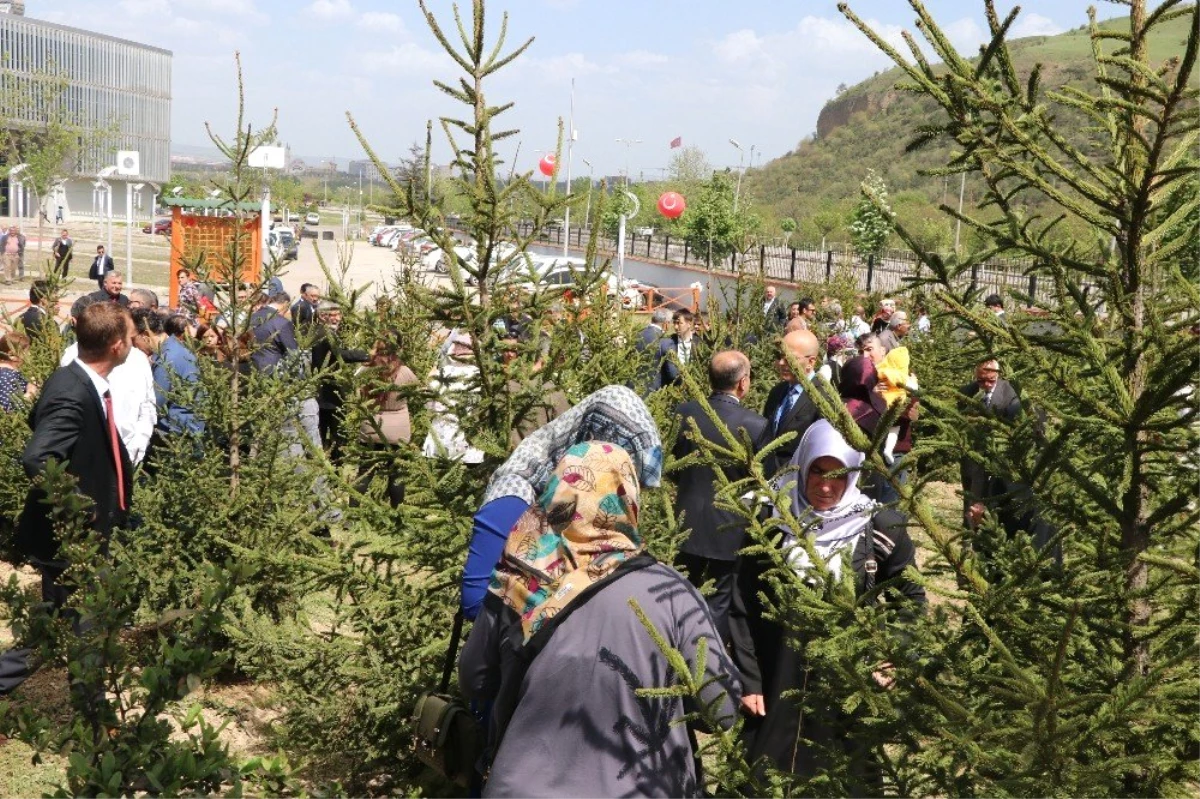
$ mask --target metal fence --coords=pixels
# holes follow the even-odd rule
[[[762,273],[769,280],[801,284],[828,282],[838,274],[851,273],[860,291],[889,293],[904,289],[906,278],[920,277],[924,268],[916,253],[906,250],[886,250],[878,256],[859,257],[850,251],[764,244],[744,254],[735,254],[711,264],[713,271]],[[1027,274],[1034,262],[1029,259],[996,259],[974,266],[969,275],[965,275],[957,289],[973,288],[985,294],[1017,291],[1044,302],[1050,299],[1050,284],[1036,274]],[[707,253],[694,251],[681,239],[668,236],[641,236],[627,232],[625,250],[626,256],[667,266],[681,265],[693,268],[710,268]],[[561,227],[543,229],[535,239],[546,245],[563,244],[566,239],[570,248],[587,249],[591,231],[573,226],[569,232]],[[598,253],[616,254],[616,238],[601,234],[597,244]],[[533,231],[531,224],[521,224],[516,233],[528,237]],[[1092,287],[1084,283],[1085,292]]]

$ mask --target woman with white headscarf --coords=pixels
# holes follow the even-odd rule
[[[919,612],[926,600],[924,588],[903,575],[907,568],[916,566],[915,547],[906,529],[907,519],[896,510],[879,505],[858,488],[864,455],[851,447],[829,422],[822,419],[808,428],[793,456],[790,469],[784,472],[779,485],[790,497],[790,511],[800,529],[786,531],[782,544],[785,560],[803,581],[820,588],[823,581],[838,582],[847,568],[852,570],[859,603],[874,604],[881,592],[902,616]],[[751,734],[749,753],[751,762],[764,755],[776,768],[809,777],[825,766],[821,754],[822,747],[838,746],[865,766],[869,759],[845,733],[849,718],[831,698],[822,694],[821,685],[836,677],[815,674],[804,652],[808,642],[795,622],[787,630],[777,622],[765,620],[760,595],[765,592],[771,602],[771,589],[763,577],[763,563],[745,562],[739,580],[746,613],[733,618],[734,656],[744,680],[745,705],[755,714],[764,716]],[[865,773],[858,775],[857,795],[879,795],[879,787]],[[891,664],[880,662],[874,678],[884,688],[891,684]],[[825,568],[819,568],[800,538],[806,537]]]
[[[474,362],[473,342],[469,333],[453,331],[445,344],[438,364],[431,375],[430,388],[435,398],[429,402],[429,409],[435,413],[422,449],[424,456],[432,458],[443,457],[469,464],[480,464],[484,459],[483,451],[471,445],[462,431],[456,405],[463,392],[478,390],[477,383],[478,368]]]

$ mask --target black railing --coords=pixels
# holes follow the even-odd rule
[[[684,239],[667,235],[643,236],[627,231],[625,249],[627,256],[669,266],[678,265],[724,272],[748,272],[772,281],[798,284],[830,282],[838,274],[847,273],[854,277],[860,291],[889,293],[905,289],[907,281],[921,276],[924,266],[917,254],[907,250],[885,250],[877,256],[860,257],[848,250],[822,249],[815,247],[763,244],[745,253],[710,262],[706,253],[693,251]],[[995,259],[973,266],[968,280],[960,288],[970,287],[984,294],[1017,291],[1042,302],[1049,300],[1047,281],[1039,281],[1029,270],[1033,263],[1030,259]],[[568,238],[571,246],[583,250],[589,245],[590,230],[573,226],[569,232],[560,226],[543,229],[534,239],[545,244],[561,244]],[[596,249],[602,254],[616,254],[616,237],[601,233]],[[522,223],[516,232],[523,237],[532,235],[532,224]]]

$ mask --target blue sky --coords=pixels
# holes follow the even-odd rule
[[[592,161],[596,175],[629,171],[649,177],[669,163],[671,138],[700,146],[714,165],[738,165],[739,153],[727,140],[755,147],[755,164],[783,155],[815,129],[818,112],[840,84],[852,85],[890,64],[842,15],[831,0],[494,0],[488,3],[490,31],[497,32],[502,11],[509,11],[509,46],[537,37],[527,54],[490,80],[489,101],[517,103],[500,121],[521,130],[519,169],[533,169],[540,151],[554,148],[557,117],[568,117],[571,79],[576,79],[574,175],[587,174],[582,158]],[[424,136],[425,119],[459,112],[454,103],[431,86],[432,79],[456,79],[458,72],[427,28],[413,0],[27,0],[26,14],[173,50],[172,140],[181,145],[207,145],[204,122],[230,135],[236,109],[234,51],[242,53],[249,121],[262,124],[277,107],[280,136],[299,155],[356,158],[363,154],[345,120],[345,111],[353,114],[382,158],[394,160]],[[1026,3],[1015,30],[1018,35],[1052,34],[1086,23],[1087,0],[1042,0]],[[926,0],[926,5],[961,48],[973,52],[986,31],[982,1]],[[850,0],[851,7],[892,41],[913,24],[914,14],[903,0]],[[453,30],[449,0],[430,0],[431,9]],[[435,129],[435,161],[446,161],[450,149]],[[1097,2],[1101,19],[1124,13],[1117,3]],[[643,141],[627,149],[613,140],[618,137]],[[511,159],[516,141],[501,150]]]

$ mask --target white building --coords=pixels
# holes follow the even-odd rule
[[[103,213],[106,192],[110,191],[114,217],[124,217],[126,208],[126,183],[143,186],[134,196],[134,207],[151,211],[157,187],[170,178],[171,51],[26,17],[23,2],[0,2],[0,51],[6,57],[0,65],[0,73],[10,85],[24,77],[44,79],[50,70],[55,70],[65,82],[65,106],[74,123],[90,129],[112,128],[116,133],[101,146],[82,154],[66,171],[75,173],[42,200],[46,216],[53,222],[60,206],[66,218]],[[35,220],[37,212],[27,189],[19,184],[19,171],[10,187],[11,163],[0,169],[0,196],[5,217],[21,211],[20,215]],[[31,104],[22,106],[10,115],[18,125],[23,121],[34,123],[45,120],[45,109]],[[128,173],[136,166],[136,174],[113,174],[99,180],[100,171]],[[137,154],[118,165],[118,152]]]

